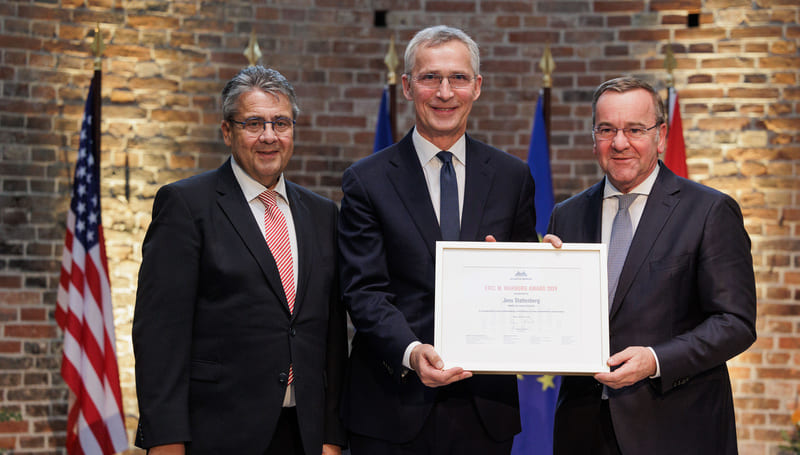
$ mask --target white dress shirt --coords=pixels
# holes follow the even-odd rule
[[[266,208],[258,196],[268,188],[251,177],[238,164],[233,156],[231,156],[231,164],[234,175],[252,212],[254,219],[266,242],[266,235],[264,219]],[[282,173],[274,189],[277,194],[276,202],[285,219],[290,242],[293,267],[295,293],[297,288],[298,266],[298,252],[297,239],[292,215],[288,200],[284,178]],[[283,406],[288,407],[295,406],[294,385],[288,384],[286,391]]]
[[[641,219],[647,200],[655,182],[659,171],[659,167],[657,164],[655,168],[651,173],[643,182],[631,190],[628,194],[636,194],[638,195],[628,208],[632,225],[632,236],[635,235],[636,230]],[[604,189],[602,212],[602,243],[609,245],[614,217],[618,211],[619,201],[616,196],[623,194],[606,178]],[[655,351],[650,347],[648,347],[654,356],[656,363],[656,373],[652,378],[660,377],[660,365]]]
[[[443,163],[435,156],[442,150],[421,136],[415,128],[412,134],[412,141],[422,168],[431,200],[437,219],[440,220],[440,171]],[[466,146],[465,136],[463,134],[447,151],[451,152],[453,156],[452,162],[456,176],[458,189],[459,211],[459,222],[463,211],[465,184]],[[406,348],[402,361],[403,366],[410,369],[410,353],[421,342],[414,341]]]

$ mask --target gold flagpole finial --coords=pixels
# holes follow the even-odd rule
[[[677,63],[673,52],[671,42],[668,42],[666,49],[666,56],[664,60],[664,68],[668,71],[667,82],[667,87],[673,87],[674,83],[673,70],[677,67]]]
[[[96,24],[94,40],[91,46],[92,52],[95,58],[94,61],[94,66],[95,70],[102,70],[102,62],[101,57],[104,50],[105,46],[99,26],[99,23]]]
[[[248,60],[250,66],[255,66],[258,62],[258,60],[262,57],[262,53],[259,46],[257,42],[255,30],[251,30],[251,33],[248,45],[243,53]]]
[[[391,38],[389,50],[385,56],[384,61],[388,69],[387,76],[387,80],[389,85],[395,85],[397,81],[396,69],[399,63],[399,59],[395,47],[395,40],[393,35]]]
[[[543,78],[543,87],[548,88],[552,87],[552,78],[551,76],[555,68],[555,64],[550,49],[549,43],[547,43],[545,49],[544,53],[539,63],[539,65],[544,75]]]

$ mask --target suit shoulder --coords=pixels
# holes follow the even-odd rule
[[[319,206],[323,207],[328,206],[336,207],[336,204],[332,200],[304,187],[292,182],[287,179],[286,182],[287,187],[292,191],[296,192],[297,195],[315,206]]]
[[[398,148],[397,144],[394,144],[380,151],[359,159],[347,169],[357,173],[369,172],[385,165],[397,152]]]
[[[478,140],[468,136],[468,149],[474,150],[477,153],[485,156],[497,165],[501,167],[506,167],[514,169],[523,170],[529,173],[528,165],[521,159],[507,152]]]
[[[676,176],[676,184],[681,197],[690,200],[695,204],[704,204],[713,205],[721,202],[739,209],[739,204],[733,197],[717,189],[708,186],[701,183],[684,178]]]
[[[554,209],[568,208],[573,207],[579,204],[583,204],[594,194],[602,188],[602,181],[585,189],[560,202],[556,203]]]
[[[213,192],[215,188],[218,175],[219,169],[215,169],[165,184],[158,189],[157,196],[177,193],[189,195],[194,194],[204,194],[208,192]]]

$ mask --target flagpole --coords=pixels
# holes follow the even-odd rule
[[[678,175],[688,179],[688,168],[686,162],[686,153],[681,116],[680,117],[679,97],[677,92],[674,87],[674,81],[673,70],[677,67],[677,63],[672,48],[671,42],[668,41],[665,52],[664,67],[667,71],[667,87],[668,91],[667,96],[668,116],[667,123],[668,127],[666,148],[664,156],[662,158],[665,165]]]
[[[544,53],[539,63],[540,67],[543,72],[543,99],[544,103],[543,108],[548,148],[548,156],[550,155],[551,133],[551,98],[552,74],[555,68],[555,64],[551,53],[549,43],[546,45]]]
[[[387,67],[387,81],[389,96],[389,109],[391,133],[393,138],[398,138],[397,132],[396,115],[396,90],[397,78],[396,69],[399,63],[399,59],[395,47],[395,38],[392,34],[389,49],[384,58],[384,62]]]
[[[92,136],[95,146],[93,151],[95,154],[95,159],[99,165],[100,161],[101,139],[101,105],[102,95],[101,91],[102,83],[102,54],[105,48],[98,22],[95,29],[95,38],[91,47],[94,56],[93,95],[92,103],[93,105],[93,111],[96,121],[92,121]]]

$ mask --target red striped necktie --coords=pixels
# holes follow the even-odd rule
[[[259,195],[259,200],[265,205],[265,215],[264,220],[266,243],[275,260],[286,297],[290,314],[294,309],[296,293],[294,281],[293,262],[290,240],[286,220],[283,214],[277,205],[276,198],[277,192],[270,190],[266,190]],[[288,384],[293,383],[293,370],[290,365]]]

